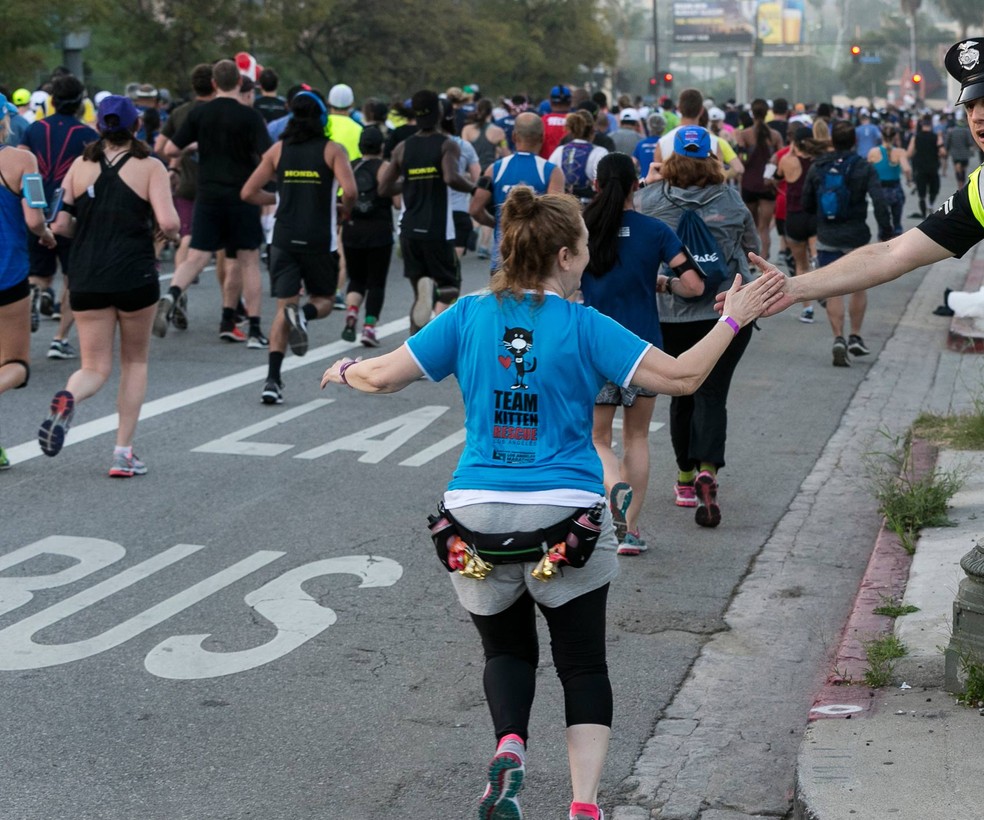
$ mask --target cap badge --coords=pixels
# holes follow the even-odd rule
[[[968,40],[959,45],[958,61],[960,65],[965,71],[969,71],[977,67],[980,61],[980,51],[976,48],[977,42]]]

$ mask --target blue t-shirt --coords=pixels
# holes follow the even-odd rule
[[[866,158],[871,149],[882,144],[882,136],[879,127],[873,124],[869,123],[855,127],[856,137],[856,151],[862,158]]]
[[[655,149],[659,142],[659,137],[646,137],[639,141],[633,151],[632,155],[638,163],[640,175],[644,177],[648,174],[650,166],[653,161]]]
[[[585,304],[610,317],[656,347],[663,349],[656,294],[656,282],[661,263],[667,263],[683,250],[683,245],[673,230],[660,220],[632,211],[624,211],[618,240],[618,263],[600,278],[586,271],[582,278],[581,288]]]
[[[500,217],[501,209],[512,187],[519,185],[528,185],[538,194],[546,193],[552,172],[556,165],[537,155],[527,152],[517,152],[496,161],[491,167],[490,173],[492,181],[492,199],[495,210],[495,223],[493,246],[491,257],[493,271],[497,265],[497,253],[500,240]]]
[[[602,467],[591,438],[594,398],[606,380],[627,387],[649,345],[626,329],[596,311],[548,293],[540,303],[532,293],[519,300],[506,294],[501,300],[488,292],[461,298],[406,342],[410,353],[428,377],[437,381],[453,374],[458,380],[466,411],[466,443],[448,489],[534,492],[559,489],[576,489],[604,495]]]
[[[37,158],[40,173],[42,177],[47,201],[52,202],[54,192],[60,185],[74,160],[83,153],[85,146],[100,139],[97,132],[74,117],[60,114],[54,114],[31,124],[24,134],[21,146],[29,149]]]
[[[512,138],[515,125],[515,116],[511,114],[492,121],[504,131],[510,151],[515,151],[515,145]]]

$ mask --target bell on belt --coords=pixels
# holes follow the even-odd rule
[[[459,569],[459,574],[465,577],[480,580],[484,580],[493,569],[493,565],[483,560],[476,554],[472,553],[468,557],[467,561],[463,569]]]
[[[547,582],[556,575],[558,570],[558,564],[566,560],[564,556],[564,545],[559,543],[546,552],[531,573],[533,577],[541,581]]]

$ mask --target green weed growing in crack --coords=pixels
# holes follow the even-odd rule
[[[919,607],[909,604],[904,604],[898,599],[890,596],[880,595],[881,604],[873,609],[874,614],[895,618],[914,613],[919,611]]]
[[[906,655],[908,650],[902,642],[894,635],[888,635],[863,643],[869,668],[865,670],[863,678],[865,684],[873,688],[877,688],[890,685],[894,671],[894,661]]]
[[[912,431],[903,436],[893,436],[883,429],[881,433],[892,445],[889,451],[866,453],[864,457],[865,471],[888,527],[898,535],[901,545],[909,554],[913,554],[919,531],[925,527],[951,525],[946,513],[950,501],[964,484],[964,475],[957,471],[936,468],[922,476],[915,475],[912,460]]]

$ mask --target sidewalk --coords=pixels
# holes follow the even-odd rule
[[[807,820],[976,820],[984,816],[984,783],[980,753],[984,736],[984,713],[962,705],[944,689],[944,649],[949,642],[953,602],[964,573],[958,562],[984,535],[984,454],[919,447],[913,458],[924,469],[959,470],[966,476],[962,490],[953,498],[949,516],[954,526],[923,530],[911,560],[885,528],[880,532],[838,651],[831,676],[814,705],[798,757],[795,817]],[[872,613],[883,597],[899,597],[904,589],[903,603],[920,607],[918,612],[895,619],[894,632],[908,649],[908,656],[896,662],[893,685],[873,691],[861,682],[866,665],[863,643],[892,629],[892,620]],[[946,396],[934,396],[933,412],[957,412],[970,409],[984,390],[984,357],[970,353],[945,353],[939,361],[938,380]],[[984,323],[953,318],[946,341],[949,350],[984,351]],[[968,266],[966,289],[979,289],[984,270],[983,255]]]

